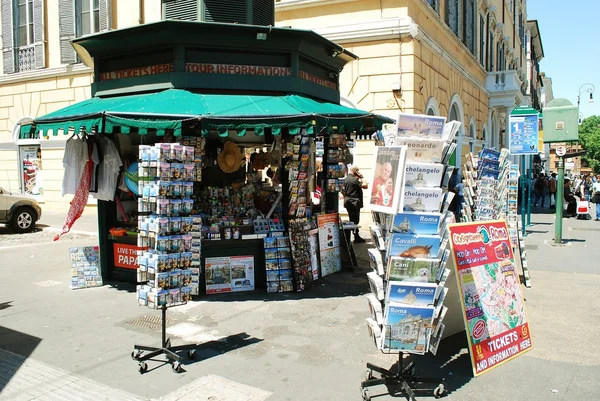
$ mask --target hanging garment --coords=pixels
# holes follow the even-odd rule
[[[75,194],[82,175],[82,173],[88,159],[88,150],[86,142],[77,136],[73,136],[67,140],[63,160],[64,173],[62,185],[62,196],[69,194]]]
[[[120,169],[123,164],[120,157],[116,146],[113,141],[105,137],[100,137],[100,148],[103,155],[103,159],[99,166],[98,183],[98,192],[91,195],[99,200],[110,201],[114,200]]]
[[[90,181],[90,192],[96,193],[98,190],[98,175],[100,158],[99,155],[100,153],[96,141],[91,138],[93,137],[88,137],[89,140],[87,141],[88,151],[90,158],[94,163],[92,167],[92,173]]]
[[[85,164],[81,178],[74,197],[70,204],[70,207],[61,231],[54,239],[54,241],[59,240],[61,236],[69,232],[76,220],[81,216],[88,201],[90,185],[94,161],[90,158]]]

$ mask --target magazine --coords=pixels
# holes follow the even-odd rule
[[[424,188],[406,187],[403,192],[404,196],[403,202],[400,205],[398,211],[431,212],[435,212],[439,214],[443,199],[443,190],[440,188]]]
[[[389,238],[388,247],[388,256],[392,257],[423,258],[429,258],[435,255],[437,255],[440,248],[441,237],[438,235],[420,235],[396,233],[392,233]]]
[[[371,248],[367,250],[369,251],[368,252],[370,263],[370,265],[374,272],[376,272],[379,276],[383,276],[384,272],[385,273],[383,265],[383,259],[382,261],[381,251],[375,248]]]
[[[389,257],[387,266],[386,277],[389,280],[402,281],[406,280],[416,282],[427,282],[431,283],[436,282],[438,275],[438,270],[440,263],[440,259],[425,259],[398,257]]]
[[[420,354],[427,352],[434,313],[434,307],[428,307],[408,306],[391,302],[386,305],[383,334],[383,348],[390,351],[401,351]]]
[[[405,172],[405,186],[424,187],[439,187],[441,183],[444,174],[445,166],[441,164],[437,163],[411,162],[407,162]]]
[[[394,146],[404,146],[407,148],[406,157],[407,161],[418,162],[438,163],[442,162],[446,141],[439,139],[429,139],[413,138],[397,137],[394,141]]]
[[[396,137],[405,137],[437,139],[443,139],[444,126],[446,121],[446,117],[431,116],[427,115],[411,114],[400,113],[397,120],[396,127]]]
[[[386,303],[392,302],[400,304],[415,306],[426,306],[433,305],[435,301],[438,285],[434,283],[417,283],[405,281],[389,281],[386,294]]]
[[[367,318],[366,321],[370,336],[372,337],[377,348],[377,349],[381,349],[382,347],[382,333],[380,325],[374,320],[371,318]]]
[[[440,223],[442,219],[442,215],[439,213],[426,213],[402,212],[395,215],[393,221],[391,231],[393,232],[415,234],[422,234],[433,235],[438,233],[440,228]]]
[[[372,318],[376,321],[378,325],[383,325],[383,311],[381,302],[378,300],[374,294],[366,294]]]
[[[384,288],[383,279],[378,275],[374,272],[369,272],[367,274],[371,291],[376,297],[380,301],[384,299]]]
[[[431,341],[430,339],[429,349],[432,354],[435,355],[437,354],[438,347],[442,337],[445,327],[445,326],[442,322],[438,331],[438,335],[434,337],[432,336]]]

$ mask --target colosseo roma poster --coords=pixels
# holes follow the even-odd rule
[[[456,268],[458,291],[460,295],[474,375],[477,376],[495,367],[516,357],[532,348],[532,342],[520,285],[520,279],[514,263],[514,257],[510,242],[506,221],[485,221],[449,225],[451,246]]]

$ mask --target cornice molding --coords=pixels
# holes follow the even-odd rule
[[[86,73],[93,73],[93,69],[82,64],[75,64],[73,65],[63,66],[56,68],[49,68],[29,71],[11,74],[5,74],[0,76],[0,85],[9,84],[16,84],[29,81],[41,80],[43,79],[76,75],[80,75]]]
[[[335,5],[333,4],[352,2],[359,1],[361,0],[282,0],[275,2],[275,11],[287,11],[318,6]]]

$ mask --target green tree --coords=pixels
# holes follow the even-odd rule
[[[586,153],[582,156],[582,160],[584,160],[588,163],[589,167],[593,169],[594,173],[600,173],[600,116],[592,116],[583,120],[582,124],[579,127],[579,141]]]

